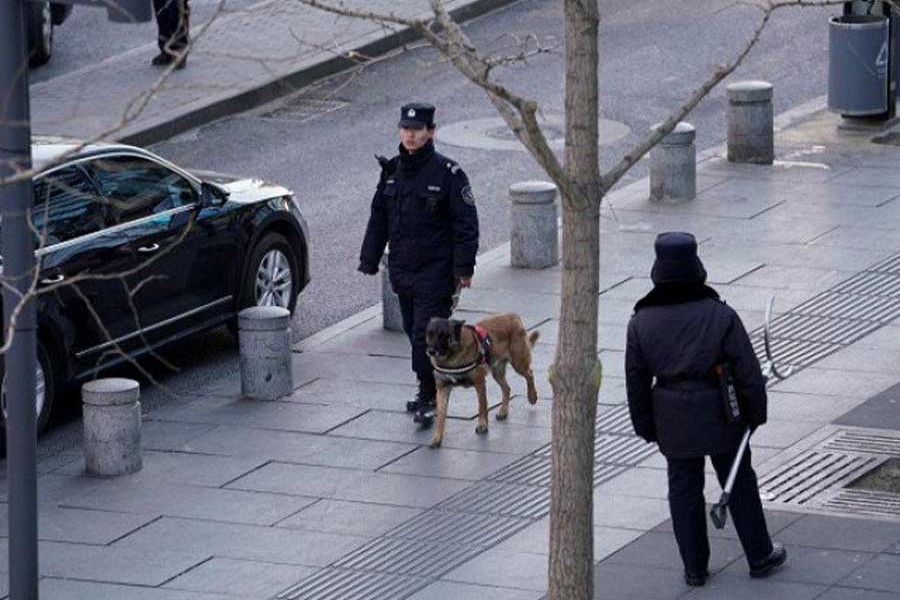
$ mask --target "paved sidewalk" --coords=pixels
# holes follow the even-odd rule
[[[352,52],[364,57],[379,55],[415,39],[410,30],[385,27],[361,20],[338,17],[295,2],[264,0],[246,9],[221,11],[208,27],[193,26],[194,45],[186,69],[163,76],[164,71],[148,64],[157,51],[155,40],[148,40],[147,44],[90,66],[31,86],[31,114],[33,131],[37,134],[66,136],[84,140],[109,139],[146,146],[224,116],[246,110],[355,65],[347,56]],[[342,4],[348,8],[408,16],[424,16],[431,13],[427,0],[345,0]],[[514,0],[447,0],[446,4],[457,19],[464,20],[503,6]]]
[[[611,195],[604,211],[601,268],[600,356],[605,366],[598,421],[595,511],[597,598],[803,598],[900,600],[900,512],[875,516],[837,510],[832,497],[794,504],[778,487],[797,460],[859,431],[877,442],[881,456],[900,453],[896,423],[878,417],[897,403],[900,356],[900,268],[887,260],[900,254],[900,149],[836,135],[834,118],[822,112],[778,135],[778,162],[772,166],[731,165],[715,155],[701,164],[698,199],[677,205],[650,204],[646,179]],[[237,373],[144,417],[145,467],[135,475],[106,480],[85,478],[79,453],[67,453],[39,466],[41,591],[43,599],[206,600],[230,598],[478,600],[533,600],[545,595],[551,399],[547,376],[557,332],[560,270],[528,271],[510,269],[507,246],[480,256],[475,288],[464,293],[458,315],[470,321],[495,311],[515,311],[543,334],[534,354],[541,399],[534,408],[523,401],[523,381],[512,375],[515,396],[507,422],[492,421],[488,436],[474,434],[475,401],[471,391],[454,391],[444,445],[439,451],[426,447],[431,434],[414,425],[402,405],[414,393],[405,337],[381,330],[378,306],[304,340],[294,351],[295,392],[277,403],[241,400]],[[711,582],[700,591],[685,588],[667,518],[664,461],[655,449],[632,435],[625,405],[623,370],[624,330],[634,302],[648,289],[655,233],[674,228],[696,233],[711,281],[753,330],[762,324],[764,301],[776,294],[776,348],[807,367],[771,389],[770,422],[754,435],[753,456],[767,491],[770,526],[792,553],[787,567],[764,582],[751,580],[730,529],[714,535]],[[0,510],[0,528],[5,528],[6,510]],[[708,499],[718,491],[708,483]]]

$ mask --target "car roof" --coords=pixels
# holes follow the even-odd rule
[[[34,169],[43,170],[54,165],[62,159],[67,161],[115,151],[120,151],[124,150],[146,154],[142,149],[124,144],[101,142],[86,143],[75,139],[50,136],[32,136],[32,162]]]

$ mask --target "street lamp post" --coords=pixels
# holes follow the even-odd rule
[[[28,222],[28,210],[32,204],[32,185],[29,176],[20,181],[0,186],[0,254],[2,258],[2,274],[6,281],[3,291],[3,336],[12,335],[12,342],[5,355],[6,433],[9,517],[9,600],[38,600],[37,502],[35,381],[36,365],[36,322],[34,301],[23,302],[35,276],[34,237]],[[31,168],[31,135],[29,105],[28,68],[25,38],[25,0],[0,0],[0,182],[12,177],[18,172]],[[152,16],[149,0],[62,0],[67,3],[106,6],[110,21],[127,22],[147,22]],[[8,327],[15,310],[19,311],[13,328]]]

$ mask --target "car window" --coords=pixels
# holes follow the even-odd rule
[[[33,188],[35,200],[32,218],[36,231],[39,237],[35,244],[48,246],[102,230],[105,226],[105,208],[103,199],[97,195],[96,191],[80,169],[74,165],[57,170],[35,180]]]
[[[90,169],[104,197],[108,199],[111,209],[111,217],[114,223],[123,223],[139,219],[168,210],[191,204],[195,201],[195,190],[187,179],[165,166],[141,157],[131,156],[114,156],[95,160],[90,162]]]

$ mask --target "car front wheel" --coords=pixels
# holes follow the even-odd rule
[[[276,306],[288,309],[292,314],[296,305],[299,282],[299,270],[293,248],[283,236],[273,232],[265,235],[256,246],[251,257],[242,290],[242,308],[253,306]]]
[[[38,434],[46,430],[49,423],[56,394],[56,381],[53,366],[43,345],[38,342],[37,351],[37,359],[35,377],[35,395],[36,427]],[[0,391],[0,406],[2,410],[4,421],[7,417],[6,377],[4,373],[2,387]]]
[[[50,60],[53,46],[53,25],[51,5],[49,1],[44,2],[27,2],[27,34],[29,53],[29,66],[36,67],[45,64]]]

